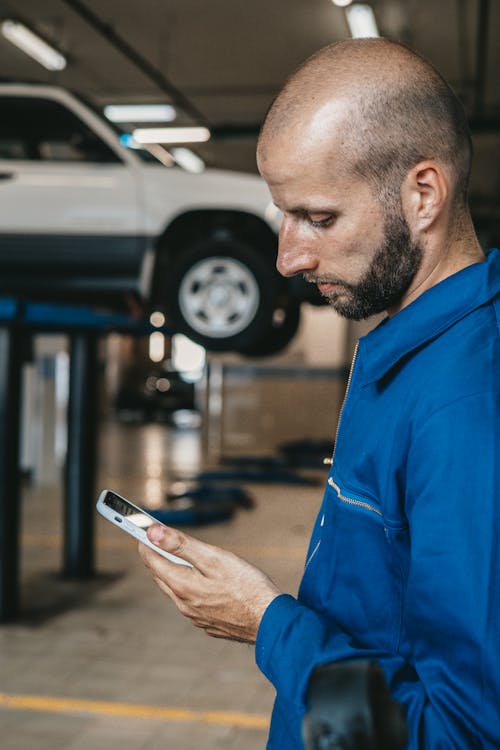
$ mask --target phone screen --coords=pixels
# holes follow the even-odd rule
[[[108,491],[105,496],[103,502],[107,506],[118,513],[127,518],[127,520],[142,529],[146,530],[152,525],[158,522],[147,514],[142,512],[128,501],[112,492]]]

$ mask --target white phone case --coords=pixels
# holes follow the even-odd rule
[[[174,563],[190,567],[194,567],[190,563],[177,556],[170,553],[154,545],[148,538],[145,530],[133,523],[124,515],[117,510],[112,508],[104,502],[108,493],[111,493],[141,514],[151,519],[152,523],[163,525],[148,513],[116,492],[111,490],[103,490],[100,494],[96,506],[98,512],[104,517],[118,527],[149,547],[168,560]]]

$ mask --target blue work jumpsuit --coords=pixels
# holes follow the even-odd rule
[[[268,750],[302,750],[301,729],[308,680],[315,665],[341,660],[374,659],[381,664],[395,699],[404,705],[409,723],[409,750],[491,750],[500,748],[500,335],[500,252],[492,249],[484,262],[472,265],[437,284],[359,341],[346,400],[342,411],[333,462],[312,539],[298,598],[282,594],[268,606],[260,627],[256,647],[257,664],[277,689],[268,745]]]

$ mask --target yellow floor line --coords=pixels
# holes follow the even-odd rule
[[[90,715],[118,716],[137,719],[153,719],[166,721],[187,722],[193,722],[250,729],[267,730],[269,725],[268,718],[262,715],[237,712],[215,711],[196,711],[189,709],[98,701],[63,698],[50,696],[28,695],[19,695],[0,693],[0,708],[49,713],[75,714],[82,713]]]
[[[239,555],[248,556],[253,556],[263,558],[278,558],[300,560],[304,560],[306,552],[306,547],[290,547],[267,546],[237,545],[224,545],[224,548]],[[62,545],[62,537],[58,535],[24,534],[21,541],[28,546],[55,547]],[[134,542],[127,538],[111,538],[99,537],[97,540],[98,545],[108,549],[129,547]]]

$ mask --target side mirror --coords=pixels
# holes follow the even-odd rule
[[[404,750],[408,742],[405,716],[402,707],[391,698],[382,670],[375,662],[357,662],[329,664],[319,667],[312,673],[308,691],[308,710],[303,723],[303,738],[307,750]]]

